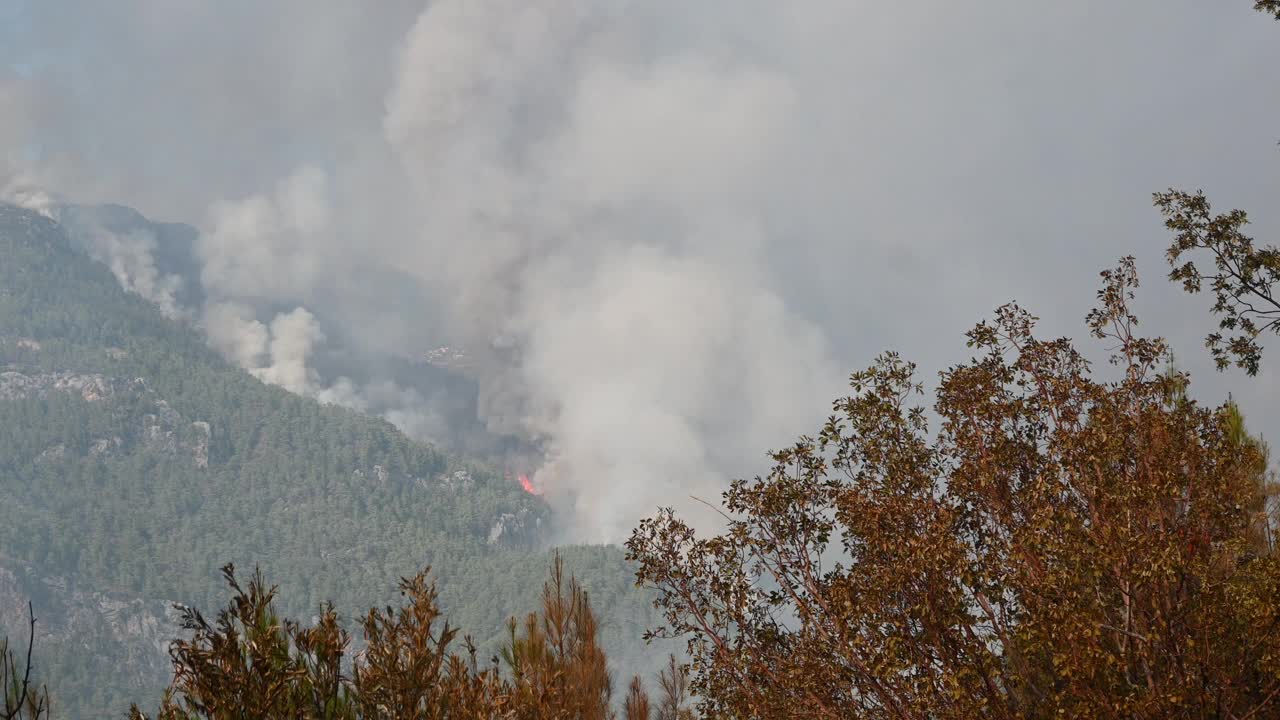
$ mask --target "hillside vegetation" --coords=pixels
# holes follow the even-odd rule
[[[0,635],[18,636],[25,625],[26,597],[35,598],[41,639],[37,655],[62,717],[98,717],[98,709],[152,701],[167,681],[166,639],[178,634],[170,602],[200,607],[219,605],[226,592],[218,569],[226,563],[261,569],[279,586],[282,611],[309,618],[330,601],[348,617],[398,597],[394,580],[430,566],[453,624],[475,635],[483,652],[492,652],[504,631],[504,621],[536,603],[549,561],[544,541],[551,518],[547,506],[482,463],[470,463],[409,439],[385,421],[287,393],[233,367],[208,348],[195,328],[165,318],[152,304],[121,289],[109,270],[76,250],[59,224],[30,211],[0,204],[0,441]],[[624,666],[654,667],[639,639],[649,610],[616,548],[568,548],[565,562],[593,596],[609,655]]]

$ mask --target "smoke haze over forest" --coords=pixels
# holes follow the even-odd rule
[[[1244,386],[1238,373],[1215,374],[1201,342],[1208,310],[1164,281],[1167,238],[1149,195],[1170,186],[1205,189],[1218,205],[1251,211],[1254,236],[1271,242],[1280,232],[1275,200],[1280,184],[1280,88],[1272,79],[1280,48],[1245,2],[1231,9],[1193,0],[1040,4],[1000,0],[980,4],[633,0],[439,0],[231,2],[0,0],[0,197],[54,213],[61,202],[126,204],[154,219],[195,225],[188,268],[162,258],[166,237],[117,229],[100,216],[83,216],[77,241],[168,315],[202,325],[213,348],[263,380],[326,401],[383,414],[411,434],[431,440],[444,431],[432,401],[380,370],[389,358],[419,357],[442,344],[465,349],[473,358],[481,419],[493,432],[521,437],[545,455],[534,480],[569,518],[575,540],[616,541],[659,504],[697,512],[688,495],[713,500],[728,477],[765,468],[764,451],[815,427],[848,374],[887,346],[920,363],[928,381],[972,322],[1014,298],[1044,319],[1044,334],[1080,334],[1097,271],[1134,252],[1145,281],[1139,305],[1146,332],[1166,335],[1207,399]],[[1239,399],[1253,429],[1274,440],[1280,427],[1273,362]]]

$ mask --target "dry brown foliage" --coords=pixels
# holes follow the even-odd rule
[[[705,540],[668,510],[640,525],[627,545],[642,582],[657,589],[668,624],[658,632],[687,638],[701,708],[708,717],[773,718],[1251,718],[1280,716],[1280,562],[1266,539],[1264,447],[1243,434],[1233,407],[1205,408],[1186,397],[1187,376],[1158,370],[1168,357],[1163,341],[1137,336],[1130,304],[1138,280],[1130,257],[1105,274],[1098,308],[1087,317],[1091,332],[1110,346],[1116,371],[1102,380],[1067,339],[1043,340],[1034,335],[1035,318],[1012,304],[967,334],[977,356],[942,373],[933,408],[940,426],[931,435],[912,366],[891,353],[851,379],[852,395],[834,403],[834,413],[818,434],[774,455],[776,466],[768,477],[735,482],[724,497],[726,531]]]
[[[233,598],[212,624],[196,609],[182,608],[183,626],[191,637],[171,644],[174,678],[157,714],[158,720],[243,720],[249,718],[311,720],[613,720],[610,676],[587,593],[568,575],[558,554],[544,589],[542,611],[529,614],[519,626],[513,618],[510,643],[502,652],[507,672],[497,665],[479,667],[471,640],[463,637],[459,654],[457,631],[445,621],[427,570],[399,583],[405,605],[370,610],[361,623],[365,645],[361,651],[349,654],[350,640],[331,607],[322,608],[318,622],[309,628],[275,614],[275,592],[257,572],[246,587],[240,584],[231,565],[223,570]],[[659,680],[664,692],[658,720],[688,720],[681,707],[687,694],[675,660]],[[650,720],[650,703],[638,678],[632,682],[624,716],[628,720]],[[136,706],[131,712],[135,720],[147,719]]]

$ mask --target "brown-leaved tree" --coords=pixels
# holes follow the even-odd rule
[[[502,655],[512,674],[512,703],[516,717],[525,720],[608,720],[611,716],[612,682],[603,650],[597,645],[598,627],[586,593],[573,578],[566,578],[562,561],[558,556],[554,560],[550,579],[544,586],[541,613],[528,613],[522,624],[513,619],[509,622],[510,640]],[[647,709],[647,705],[640,703],[635,710]]]
[[[724,496],[725,531],[705,539],[668,510],[641,524],[627,544],[642,583],[657,589],[667,624],[656,633],[687,638],[695,688],[706,716],[745,718],[896,718],[921,720],[1042,717],[1251,718],[1280,716],[1280,560],[1270,551],[1268,517],[1259,511],[1265,475],[1264,447],[1244,433],[1233,407],[1204,408],[1186,396],[1187,376],[1160,370],[1168,358],[1163,341],[1137,336],[1130,302],[1137,278],[1131,257],[1104,275],[1098,308],[1087,317],[1091,332],[1110,346],[1116,369],[1101,379],[1068,339],[1042,340],[1034,334],[1035,318],[1012,304],[967,334],[977,356],[942,373],[933,408],[939,427],[931,434],[912,365],[891,354],[851,378],[852,394],[834,403],[834,414],[817,434],[773,455],[777,465],[767,477],[735,482]]]
[[[334,609],[322,607],[317,623],[308,627],[278,615],[273,607],[277,588],[268,586],[259,572],[243,587],[229,564],[223,571],[233,597],[211,624],[198,610],[182,607],[183,627],[190,635],[171,644],[174,678],[157,714],[158,720],[611,720],[616,717],[610,703],[612,685],[605,655],[599,645],[597,624],[586,593],[565,570],[557,554],[544,593],[542,611],[529,614],[521,625],[512,620],[510,644],[501,652],[508,666],[478,666],[475,647],[446,622],[426,570],[399,583],[405,605],[370,610],[361,622],[365,646],[355,653]],[[688,720],[686,678],[674,659],[658,681],[663,693],[657,705],[657,720]],[[638,679],[632,681],[623,720],[651,720],[653,706]],[[148,718],[135,706],[130,713],[135,720]]]
[[[1207,288],[1215,295],[1212,311],[1219,319],[1219,329],[1207,335],[1206,342],[1220,371],[1234,364],[1254,376],[1258,372],[1262,349],[1259,337],[1268,334],[1280,335],[1280,250],[1273,246],[1259,246],[1243,231],[1249,222],[1247,214],[1239,209],[1215,215],[1203,190],[1192,193],[1176,189],[1154,194],[1155,204],[1165,218],[1165,226],[1174,233],[1174,240],[1165,254],[1171,267],[1170,279],[1181,284],[1188,293],[1197,294]],[[1280,0],[1257,0],[1253,9],[1280,18]],[[1212,270],[1196,261],[1196,255],[1212,258]]]
[[[1170,279],[1181,284],[1188,293],[1198,293],[1208,288],[1214,295],[1213,313],[1219,317],[1219,330],[1207,335],[1206,342],[1220,370],[1234,363],[1251,375],[1257,375],[1262,352],[1259,337],[1265,334],[1280,334],[1280,250],[1272,246],[1257,247],[1253,239],[1243,232],[1249,221],[1245,212],[1237,210],[1215,215],[1204,192],[1188,193],[1177,189],[1155,194],[1155,204],[1166,218],[1165,223],[1175,237],[1166,254],[1171,268]],[[1213,270],[1207,269],[1192,258],[1194,254],[1207,254],[1212,258]]]

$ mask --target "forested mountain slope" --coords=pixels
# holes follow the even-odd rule
[[[130,701],[151,702],[167,677],[163,639],[173,635],[171,601],[213,609],[226,598],[217,568],[230,561],[245,569],[258,565],[280,587],[283,610],[306,618],[323,601],[332,601],[346,617],[394,599],[396,579],[431,564],[451,620],[492,649],[508,616],[534,607],[549,557],[542,543],[550,517],[546,505],[483,464],[469,464],[410,440],[385,421],[288,393],[240,371],[209,350],[195,328],[165,318],[152,304],[121,289],[109,270],[77,250],[57,223],[27,210],[0,204],[0,635],[25,636],[25,598],[36,601],[40,666],[65,717],[100,717],[124,711]],[[641,669],[651,665],[638,639],[650,609],[633,589],[618,548],[570,549],[567,563],[583,580],[604,620],[605,644],[620,669]]]

